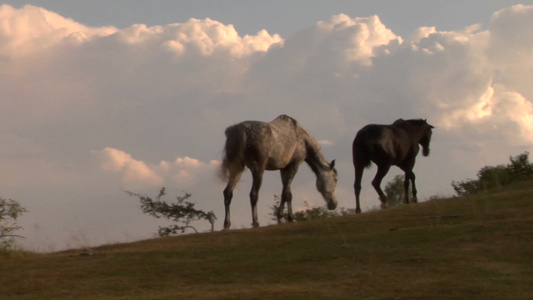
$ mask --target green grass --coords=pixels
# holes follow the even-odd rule
[[[252,229],[190,235],[100,247],[96,256],[80,256],[80,249],[50,254],[17,253],[0,257],[0,299],[473,299],[533,299],[533,182],[528,182],[498,191],[488,192],[464,198],[444,199],[361,214],[314,221]]]

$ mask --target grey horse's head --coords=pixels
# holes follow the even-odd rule
[[[322,195],[327,204],[328,209],[332,210],[336,208],[337,206],[336,192],[335,191],[337,183],[337,172],[334,167],[335,163],[334,159],[330,164],[322,169],[320,173],[318,171],[316,185],[318,190]]]

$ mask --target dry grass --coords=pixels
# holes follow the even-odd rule
[[[533,182],[504,190],[463,198],[440,200],[374,212],[303,223],[149,240],[134,243],[99,247],[95,256],[80,256],[80,250],[41,255],[28,253],[20,253],[0,258],[0,299],[327,299],[533,299],[533,207]]]

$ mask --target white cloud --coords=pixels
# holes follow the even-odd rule
[[[20,9],[15,9],[8,5],[0,5],[0,18],[2,21],[0,24],[0,55],[7,55],[17,57],[23,55],[28,55],[56,45],[63,42],[84,42],[94,36],[102,36],[109,35],[117,30],[113,27],[90,28],[52,12],[32,5],[27,5]]]
[[[150,44],[156,47],[160,46],[179,57],[183,55],[193,55],[210,56],[219,55],[221,59],[238,59],[254,53],[258,51],[263,52],[267,51],[271,45],[282,42],[281,37],[277,34],[271,35],[265,30],[260,31],[256,36],[247,35],[244,37],[240,37],[235,29],[232,25],[226,25],[208,18],[203,20],[193,18],[185,23],[170,24],[165,26],[158,26],[148,27],[143,24],[137,24],[117,33],[120,40],[128,44]]]
[[[196,159],[187,156],[183,158],[177,158],[174,163],[174,167],[171,172],[172,172],[171,182],[175,185],[180,187],[183,189],[188,189],[193,187],[196,185],[200,185],[206,182],[213,181],[217,175],[217,172],[220,167],[220,162],[215,160],[206,163]]]
[[[107,147],[99,151],[92,151],[100,163],[100,168],[104,171],[106,171],[120,174],[122,187],[129,189],[136,188],[159,187],[169,185],[177,186],[186,189],[200,183],[198,180],[213,180],[220,165],[220,162],[215,160],[205,163],[197,159],[186,156],[182,158],[178,158],[173,162],[162,161],[157,165],[151,165],[139,160],[134,159],[131,155],[121,150]]]
[[[164,180],[145,163],[139,160],[133,159],[131,155],[123,151],[107,147],[100,151],[93,151],[93,154],[97,155],[101,162],[101,168],[106,171],[117,172],[121,174],[121,184],[128,188],[138,186],[144,187],[147,186],[161,186]]]

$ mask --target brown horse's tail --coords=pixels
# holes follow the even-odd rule
[[[224,149],[223,159],[221,167],[221,177],[226,180],[228,178],[230,170],[234,168],[242,169],[244,166],[244,154],[247,141],[246,133],[243,127],[239,124],[228,127],[225,132],[226,137],[226,141]]]
[[[370,167],[373,148],[373,144],[371,143],[370,139],[367,138],[363,132],[359,132],[354,139],[352,147],[353,161],[354,166],[362,166],[366,168]]]

